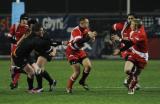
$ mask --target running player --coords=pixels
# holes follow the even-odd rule
[[[17,46],[18,41],[19,41],[24,34],[25,34],[28,29],[28,15],[25,13],[21,15],[20,18],[20,23],[13,24],[10,29],[10,31],[8,35],[7,36],[11,42],[11,53],[12,55],[15,50]],[[15,74],[12,69],[14,69],[14,67],[15,67],[11,56],[11,65],[10,69],[11,73],[12,81],[10,85],[11,89],[13,89],[17,87],[18,87],[18,83],[16,83],[20,76],[20,74],[17,74],[15,77],[14,73]]]
[[[132,20],[136,18],[136,15],[133,13],[131,13],[127,15],[127,20],[123,22],[119,22],[114,24],[112,30],[113,28],[112,32],[113,34],[111,35],[115,34],[113,35],[117,35],[121,38],[128,38],[129,36],[130,31],[131,33],[131,29],[130,25]],[[128,55],[127,54],[132,50],[128,49],[120,53],[122,58],[125,60],[127,59]],[[121,47],[121,48],[125,46],[124,43],[119,44],[121,45],[118,44],[117,46],[119,46],[115,48],[117,49],[115,49],[113,54],[116,55],[117,51],[119,51],[119,47]],[[124,84],[127,88],[128,83],[127,85],[127,81],[128,77],[126,77],[124,81]],[[140,86],[137,82],[137,86],[136,84],[137,87],[136,90],[140,89]]]
[[[66,56],[72,68],[73,72],[73,73],[70,77],[67,83],[67,87],[66,89],[67,93],[72,93],[72,88],[74,83],[80,74],[80,64],[84,67],[82,76],[79,82],[79,83],[84,89],[89,90],[87,83],[86,85],[86,80],[91,70],[91,63],[88,57],[87,58],[87,53],[82,49],[83,47],[83,43],[90,41],[94,41],[97,33],[95,32],[91,32],[89,29],[89,19],[85,18],[80,18],[79,23],[79,25],[74,28],[71,33],[71,35],[66,51]]]
[[[136,85],[138,82],[138,77],[140,74],[142,70],[146,66],[148,59],[148,47],[147,36],[144,30],[144,28],[140,19],[133,19],[131,22],[131,26],[130,26],[132,31],[130,32],[129,37],[130,38],[125,38],[121,39],[117,36],[113,36],[113,39],[118,40],[124,43],[125,45],[126,46],[122,48],[119,50],[123,51],[129,48],[130,48],[131,52],[127,53],[127,61],[125,62],[125,66],[124,68],[125,72],[128,76],[127,84],[128,86],[128,94],[134,94],[136,86]]]

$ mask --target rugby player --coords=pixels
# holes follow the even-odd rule
[[[67,59],[70,64],[73,71],[73,73],[70,77],[67,83],[67,87],[66,89],[67,93],[72,93],[72,88],[74,83],[80,74],[80,64],[84,67],[83,72],[81,79],[80,78],[79,83],[85,90],[89,90],[89,88],[87,84],[86,85],[86,80],[91,70],[91,62],[89,58],[88,59],[87,54],[83,49],[83,45],[85,42],[94,41],[97,34],[94,30],[94,32],[90,31],[89,26],[89,19],[84,17],[81,17],[79,21],[79,25],[74,28],[71,33],[70,39],[68,45],[67,44],[66,55]]]

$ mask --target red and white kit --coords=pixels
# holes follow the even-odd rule
[[[128,37],[129,39],[129,35],[131,31],[131,30],[130,26],[127,21],[125,22],[123,22],[115,23],[112,28],[113,28],[114,31],[120,31],[121,33],[121,38]],[[129,48],[128,50],[121,52],[121,56],[123,59],[127,59],[125,58],[129,55],[127,54],[131,52]],[[121,43],[121,47],[124,47],[124,45],[125,44]]]
[[[130,35],[129,39],[135,44],[130,48],[132,52],[130,54],[128,58],[128,60],[132,61],[139,67],[137,68],[144,69],[145,65],[147,64],[148,58],[149,57],[148,54],[148,41],[146,33],[143,26],[138,30],[136,31],[132,31],[131,30]]]
[[[15,36],[16,38],[17,43],[20,39],[26,32],[28,28],[28,25],[24,26],[20,26],[19,24],[15,24],[11,26],[10,31],[8,35],[9,35],[9,37]],[[12,54],[15,50],[17,46],[17,44],[11,44],[11,52]]]
[[[80,39],[84,38],[88,35],[87,34],[90,30],[87,28],[85,28],[85,29],[78,26],[76,27],[72,30],[70,40],[67,47],[66,52],[66,56],[69,62],[70,61],[79,61],[79,60],[84,58],[87,57],[87,53],[81,48],[84,46],[78,46],[76,47],[80,47],[80,49],[78,49],[74,46],[73,46],[72,42],[73,43],[79,40]]]

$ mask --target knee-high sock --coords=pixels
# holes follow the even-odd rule
[[[137,69],[137,67],[135,65],[133,70],[132,68],[132,78],[130,83],[129,88],[131,88],[131,89],[135,87],[138,82],[138,75],[140,74],[141,70]]]
[[[11,75],[12,79],[12,83],[14,84],[17,84],[19,79],[20,79],[20,74],[22,73],[26,74],[26,72],[24,70],[20,69],[12,69],[14,70]]]
[[[81,83],[79,84],[85,84],[85,82],[89,74],[89,72],[87,72],[83,71],[83,74],[79,82]]]
[[[47,71],[43,71],[45,72],[42,72],[42,77],[46,79],[49,83],[50,84],[54,83],[53,82],[53,79],[52,78]]]
[[[67,83],[67,89],[72,89],[72,87],[76,79],[72,77],[71,76]]]
[[[37,88],[42,88],[42,75],[41,74],[37,74],[36,76],[37,84]]]
[[[28,86],[28,90],[34,89],[33,88],[33,83],[34,77],[29,78],[28,76],[27,78]]]

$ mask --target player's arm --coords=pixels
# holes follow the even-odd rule
[[[17,42],[15,34],[15,27],[16,29],[15,25],[12,25],[9,32],[6,37],[7,37],[10,42],[15,44]]]
[[[112,39],[115,41],[119,41],[121,43],[125,44],[125,46],[121,48],[120,47],[120,51],[124,51],[130,48],[134,43],[129,39],[127,38],[129,37],[120,38],[119,36],[115,35],[111,37],[113,38]]]
[[[31,35],[31,30],[28,28],[25,34],[23,34],[21,38],[20,38],[18,42],[17,40],[17,46],[26,38]]]
[[[22,42],[25,37],[25,35],[23,35],[19,40],[18,42],[17,40],[17,46]]]
[[[131,38],[130,40],[135,44],[139,42],[141,42],[145,40],[145,38],[143,34],[137,33],[137,35],[136,36]]]
[[[64,44],[63,41],[51,41],[50,45],[51,43],[51,47],[52,46],[56,47],[60,45],[63,45]]]
[[[53,48],[51,52],[48,54],[53,57],[56,55],[56,48]]]
[[[126,50],[130,48],[132,45],[133,47],[133,42],[129,40],[125,40],[121,39],[123,40],[120,42],[125,44],[125,46],[121,48],[120,49],[121,52]]]
[[[124,46],[118,49],[115,49],[113,55],[118,55],[120,51],[121,52],[122,52],[128,49],[132,46],[133,46],[133,42],[129,40],[123,40],[122,38],[121,43],[126,44]]]
[[[124,43],[126,45],[124,47],[120,48],[120,51],[124,51],[128,49],[135,44],[139,42],[144,41],[144,35],[140,35],[140,34],[130,39],[123,39],[122,38],[121,43]]]
[[[121,33],[119,32],[122,31],[123,27],[124,24],[121,22],[113,24],[111,29],[110,32],[112,35],[116,35],[117,33],[117,35]]]
[[[74,48],[79,49],[83,46],[84,43],[90,41],[91,40],[95,40],[95,38],[97,34],[94,30],[94,32],[89,31],[86,37],[82,38],[83,37],[76,39],[76,40],[72,42],[72,46],[73,44]]]
[[[36,51],[39,50],[39,48],[42,48],[43,50],[40,49],[41,50],[40,53],[44,54],[44,53],[49,55],[53,57],[54,56],[56,55],[56,48],[52,47],[55,46],[53,44],[54,42],[49,41],[45,39],[35,38],[35,43]],[[60,42],[56,42],[56,44],[62,44]],[[52,43],[52,44],[51,45],[51,43]]]
[[[121,31],[123,28],[124,23],[120,22],[118,23],[113,24],[112,29],[115,31],[119,31],[117,30]]]
[[[120,38],[119,36],[115,35],[113,35],[112,38],[112,40],[116,41],[120,41],[119,42],[124,44],[124,47],[122,47],[118,49],[115,50],[113,54],[116,55],[120,52],[124,51],[130,48],[134,43],[130,40],[129,41],[128,37]]]

